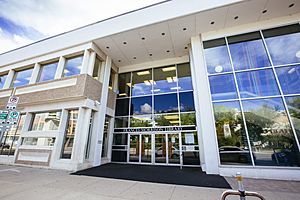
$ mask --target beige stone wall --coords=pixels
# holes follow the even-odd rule
[[[111,90],[109,90],[108,94],[107,107],[113,109],[113,110],[115,109],[115,105],[117,94]]]

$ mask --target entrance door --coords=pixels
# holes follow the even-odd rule
[[[130,140],[129,157],[129,162],[138,162],[140,161],[139,157],[140,159],[140,135],[130,135]]]
[[[152,151],[152,142],[151,135],[149,134],[142,134],[141,137],[142,137],[141,146],[141,162],[146,163],[151,163]]]
[[[166,163],[167,158],[166,154],[167,156],[166,145],[166,134],[155,134],[155,163]]]
[[[181,156],[180,149],[181,151],[180,144],[180,139],[179,134],[168,134],[168,163],[173,164],[180,164],[180,154]]]

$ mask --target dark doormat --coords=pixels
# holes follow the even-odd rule
[[[183,185],[192,186],[207,187],[220,188],[231,189],[231,188],[227,181],[222,176],[216,175],[208,175],[201,170],[201,168],[194,168],[186,167],[181,170],[179,167],[169,166],[138,165],[109,163],[104,165],[83,170],[71,174],[74,175],[81,175],[99,177],[140,181],[157,183],[161,183]]]

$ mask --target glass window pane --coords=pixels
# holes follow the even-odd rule
[[[215,122],[215,124],[217,135],[219,150],[221,164],[228,164],[232,165],[239,164],[251,165],[252,163],[250,153],[248,146],[247,138],[243,122],[240,106],[238,101],[234,101],[232,102],[227,102],[213,103]]]
[[[153,123],[151,115],[140,115],[138,116],[134,116],[130,118],[130,127],[152,127]]]
[[[100,76],[99,78],[100,74],[101,69],[100,71],[101,67],[101,62],[96,56],[93,72],[93,78],[96,78],[94,79],[99,80]]]
[[[185,64],[181,64],[177,65],[178,81],[178,89],[181,90],[191,90],[193,89],[192,84],[191,73],[190,68],[190,64],[188,63],[183,63]]]
[[[271,65],[268,58],[267,53],[262,40],[259,32],[253,32],[255,33],[250,33],[236,36],[228,37],[228,42],[232,58],[233,64],[235,70],[242,70],[246,69],[257,68],[266,67]]]
[[[228,50],[224,38],[220,39],[209,41],[204,42],[204,50],[207,68],[208,73],[210,74],[233,71],[232,70],[231,64],[230,62]]]
[[[295,130],[297,134],[298,140],[300,140],[300,96],[295,96],[293,97],[285,97],[286,101],[289,111]]]
[[[82,64],[83,56],[78,56],[80,57],[71,58],[66,60],[65,68],[64,71],[64,75],[62,76],[67,77],[72,76],[80,74],[81,68],[82,68]]]
[[[189,111],[193,111],[195,110],[194,103],[193,92],[181,92],[183,93],[179,93],[180,105],[180,111],[183,112]]]
[[[128,117],[116,117],[115,120],[115,128],[127,128],[128,126]]]
[[[154,95],[154,112],[157,113],[165,113],[174,112],[178,112],[178,103],[177,94],[175,93],[176,94],[158,95]]]
[[[125,98],[123,99],[117,99],[116,102],[116,106],[115,115],[118,116],[125,116],[129,115],[129,98]]]
[[[78,110],[70,110],[68,113],[68,119],[67,123],[68,123],[66,128],[65,133],[63,145],[61,156],[61,158],[67,159],[71,159],[72,152],[74,140],[75,132],[77,124],[78,116]]]
[[[54,79],[58,64],[57,62],[55,63],[53,63],[41,66],[40,76],[38,82],[49,81],[47,80],[52,80]]]
[[[30,131],[43,131],[58,130],[60,122],[61,113],[59,110],[58,112],[54,112],[38,113],[34,114],[32,122]]]
[[[262,99],[254,100],[242,101],[245,116],[250,140],[253,151],[255,155],[255,164],[265,166],[300,166],[299,156],[299,152],[285,109],[281,98],[272,98],[270,99]]]
[[[132,92],[131,96],[146,95],[151,94],[152,92],[152,86],[153,82],[152,77],[152,69],[148,69],[150,70],[146,70],[135,72],[132,73]]]
[[[5,83],[7,76],[7,74],[3,74],[5,75],[0,75],[0,89],[2,89]]]
[[[114,134],[113,137],[113,145],[127,145],[128,141],[128,134]]]
[[[118,97],[129,97],[130,93],[131,81],[131,73],[125,73],[123,74],[119,74],[118,78],[119,92]]]
[[[252,97],[263,96],[267,96],[278,95],[279,91],[275,79],[273,72],[270,68],[266,70],[262,70],[246,72],[238,73],[236,74],[237,80],[239,86],[240,94],[242,98]]]
[[[131,114],[135,115],[146,114],[151,114],[152,112],[152,96],[148,96],[146,97],[142,97],[132,98],[131,101]]]
[[[33,69],[34,68],[29,68],[31,69],[27,69],[20,71],[16,71],[14,76],[14,80],[12,84],[12,87],[15,87],[27,85],[29,83]]]
[[[177,90],[177,83],[176,70],[176,66],[167,66],[165,67],[159,68],[155,68],[154,71],[154,88],[153,92],[155,93],[159,93],[176,92]]]
[[[179,126],[179,115],[177,114],[167,114],[163,115],[155,115],[155,126]]]
[[[22,139],[22,141],[21,145],[39,146],[43,147],[44,146],[54,146],[55,140],[57,138],[52,138],[36,137],[26,137]]]
[[[299,44],[300,36],[300,24],[295,24],[297,25],[291,25],[289,26],[276,28],[263,31],[263,34],[274,65],[278,65],[295,63],[299,63],[300,61],[300,42]]]
[[[284,67],[276,68],[276,72],[278,76],[279,81],[282,88],[283,93],[286,94],[293,94],[300,93],[300,65],[296,66]]]
[[[181,119],[181,123],[182,127],[184,125],[194,125],[195,127],[196,123],[196,118],[195,113],[181,113],[180,117]]]
[[[217,100],[236,99],[237,97],[236,87],[235,85],[234,78],[233,74],[225,74],[223,75],[211,76],[209,77],[210,87],[212,98],[212,100]]]

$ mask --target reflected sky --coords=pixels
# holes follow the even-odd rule
[[[228,51],[226,46],[224,45],[225,46],[220,46],[206,49],[204,50],[205,52],[206,63],[208,72],[210,74],[233,71],[232,70],[232,69],[229,57]]]
[[[286,94],[293,94],[300,93],[300,65],[296,66],[284,67],[276,68],[276,72],[278,76],[279,81],[282,88],[283,93]]]
[[[156,113],[160,113],[177,112],[178,110],[178,105],[177,94],[175,93],[176,94],[159,95],[155,95],[154,98],[154,112]]]
[[[1,75],[0,78],[0,89],[2,89],[5,83],[7,76],[8,75]]]
[[[16,72],[15,76],[15,80],[13,82],[13,87],[23,86],[28,84],[30,80],[32,74],[33,68],[29,68],[31,69],[28,69]]]
[[[131,101],[131,113],[134,115],[147,114],[151,114],[152,112],[152,96],[148,96],[146,97],[142,97],[132,98]]]
[[[210,88],[212,96],[212,100],[218,100],[235,99],[237,98],[236,87],[234,81],[234,79],[233,74],[224,74],[226,75],[222,75],[210,76],[209,78]]]
[[[80,74],[80,73],[82,66],[82,61],[83,57],[82,56],[78,57],[69,59],[66,60],[66,63],[64,71],[64,77],[67,77]]]
[[[147,95],[152,93],[152,82],[153,84],[152,75],[152,69],[148,69],[150,70],[145,70],[137,72],[133,72],[132,75],[132,96]]]
[[[180,111],[182,112],[189,111],[193,111],[195,110],[194,103],[193,93],[191,92],[184,92],[179,94],[180,104]]]
[[[41,70],[40,79],[39,77],[39,82],[47,81],[49,80],[53,80],[55,76],[56,71],[58,63],[56,62],[57,63],[53,63],[42,66]]]

